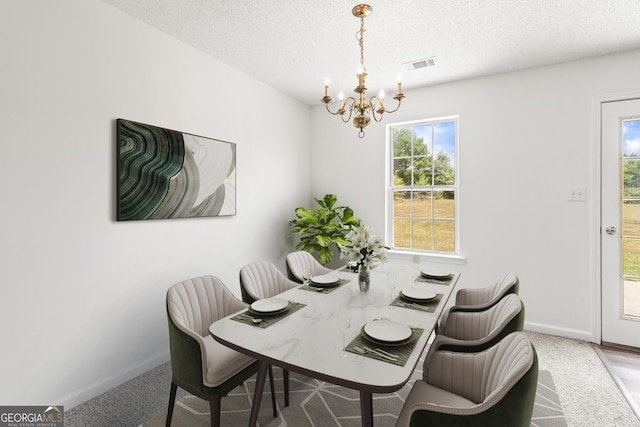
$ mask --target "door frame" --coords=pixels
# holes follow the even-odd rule
[[[592,98],[592,112],[593,132],[592,136],[593,162],[592,167],[594,172],[591,178],[591,185],[594,190],[593,195],[592,213],[593,217],[593,236],[592,271],[594,279],[593,297],[593,323],[592,327],[593,341],[600,345],[602,341],[602,253],[601,249],[602,225],[601,205],[602,201],[601,193],[602,189],[601,183],[602,177],[602,104],[608,102],[624,101],[634,99],[640,99],[640,90],[635,91],[630,91],[597,95]]]

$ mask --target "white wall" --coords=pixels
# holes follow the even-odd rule
[[[0,50],[3,56],[0,71],[0,142],[2,146],[0,180],[3,202],[0,211],[0,339],[0,405],[63,404],[67,409],[168,359],[168,342],[164,299],[167,288],[180,280],[208,273],[218,276],[239,296],[238,269],[245,263],[268,258],[284,270],[284,256],[292,246],[287,221],[293,217],[293,208],[309,202],[310,178],[308,171],[310,108],[233,69],[100,2],[81,0],[54,1],[0,2]],[[237,215],[231,217],[125,222],[115,222],[115,118],[123,118],[237,143]]]
[[[590,340],[598,340],[598,287],[595,243],[599,235],[596,189],[597,167],[595,153],[600,140],[594,133],[594,99],[606,94],[640,90],[640,51],[620,54],[407,91],[405,103],[399,111],[367,129],[365,140],[358,139],[356,129],[325,112],[323,105],[312,109],[312,195],[337,192],[339,201],[350,206],[377,234],[384,235],[384,206],[385,124],[459,114],[460,222],[461,247],[466,263],[453,266],[463,273],[459,285],[467,287],[486,286],[509,270],[521,278],[521,294],[526,306],[527,329]],[[568,188],[577,185],[587,187],[587,202],[568,202]]]

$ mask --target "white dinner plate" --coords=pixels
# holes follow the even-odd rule
[[[401,294],[406,297],[413,300],[424,301],[430,300],[436,297],[436,292],[428,289],[422,288],[413,287],[411,288],[401,290]]]
[[[258,300],[252,303],[250,307],[254,312],[259,313],[272,313],[282,311],[286,309],[289,305],[289,301],[284,299],[278,298],[270,298]]]
[[[317,276],[313,276],[311,279],[312,283],[318,284],[321,285],[327,285],[336,284],[340,279],[338,275],[333,273],[328,273],[328,274]]]
[[[389,320],[377,320],[367,323],[364,327],[364,332],[373,339],[383,342],[392,342],[390,343],[406,340],[411,337],[412,331],[410,327],[401,323]]]
[[[432,268],[428,268],[430,269],[424,270],[421,272],[423,276],[427,277],[436,278],[446,278],[450,277],[451,273],[449,271],[438,269]]]

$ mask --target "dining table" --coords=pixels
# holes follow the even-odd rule
[[[362,426],[373,427],[373,393],[394,393],[408,382],[460,277],[458,272],[393,261],[387,261],[371,269],[369,290],[361,291],[357,274],[345,267],[289,290],[267,301],[257,302],[245,310],[218,320],[210,325],[209,331],[216,341],[258,360],[258,369],[249,425],[253,427],[257,422],[265,380],[270,364],[313,378],[359,391]],[[273,312],[268,309],[270,304],[275,304]]]

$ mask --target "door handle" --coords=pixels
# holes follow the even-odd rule
[[[605,229],[606,233],[610,235],[614,235],[617,231],[616,227],[610,226]]]

